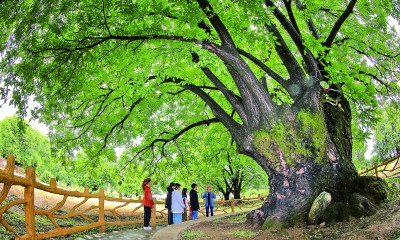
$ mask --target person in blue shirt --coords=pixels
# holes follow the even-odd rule
[[[210,216],[209,215],[210,212],[212,217],[214,214],[214,199],[216,198],[216,194],[215,193],[211,191],[211,186],[207,186],[207,192],[204,193],[202,197],[204,199],[205,203],[206,213],[206,217]]]

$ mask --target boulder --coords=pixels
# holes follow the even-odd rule
[[[330,204],[332,199],[330,193],[326,192],[321,192],[317,198],[314,201],[309,212],[308,216],[308,220],[310,224],[319,224],[321,219],[326,209],[329,205]]]

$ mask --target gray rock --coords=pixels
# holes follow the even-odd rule
[[[321,192],[317,198],[314,201],[308,215],[308,220],[310,224],[318,224],[320,221],[321,217],[322,217],[324,212],[328,206],[331,202],[331,198],[332,200],[330,193],[326,192]]]

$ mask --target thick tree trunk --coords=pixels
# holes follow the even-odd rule
[[[234,197],[234,199],[241,199],[241,195],[240,194],[241,190],[239,189],[234,189],[233,193]]]
[[[230,192],[223,192],[224,199],[226,200],[230,200]]]
[[[376,205],[386,199],[385,183],[378,178],[370,177],[359,177],[351,159],[351,124],[350,110],[347,103],[343,102],[340,110],[331,105],[325,106],[323,112],[300,114],[293,111],[288,113],[286,108],[286,123],[277,125],[273,130],[263,132],[255,135],[253,143],[257,152],[252,156],[266,171],[269,177],[270,194],[261,208],[253,211],[247,217],[249,222],[255,226],[273,227],[277,224],[290,225],[307,222],[309,210],[315,198],[323,191],[330,193],[332,198],[331,203],[318,220],[327,222],[344,220],[352,216],[358,217],[372,214],[376,209]]]

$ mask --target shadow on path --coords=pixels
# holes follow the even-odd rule
[[[128,229],[119,231],[115,231],[111,232],[94,234],[82,237],[77,238],[74,240],[85,240],[89,239],[96,240],[105,239],[122,240],[126,239],[127,240],[148,240],[159,230],[163,228],[163,226],[158,226],[157,228],[151,231],[146,231],[142,228],[134,229]]]

